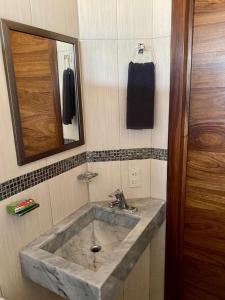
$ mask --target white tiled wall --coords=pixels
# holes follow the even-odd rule
[[[117,27],[115,26],[117,22],[117,9],[115,0],[106,0],[108,1],[102,0],[80,0],[78,4],[78,12],[80,23],[79,21],[80,31],[80,37],[83,39],[117,39]]]
[[[83,88],[84,106],[85,115],[86,143],[89,150],[119,149],[119,117],[118,86],[117,46],[117,40],[85,40],[81,41],[83,81],[85,84]]]
[[[171,0],[78,0],[79,22],[80,32],[83,81],[83,91],[85,107],[87,146],[87,150],[104,150],[152,147],[167,149],[168,124],[170,69],[170,44]],[[135,57],[135,49],[140,41],[148,47],[153,47],[155,55],[156,73],[155,126],[153,130],[126,130],[126,97],[128,66],[129,62]],[[101,173],[101,178],[95,179],[96,188],[94,183],[90,185],[90,197],[91,201],[106,200],[107,193],[111,192],[117,187],[122,187],[127,197],[140,197],[153,196],[166,199],[166,162],[148,160],[150,161],[135,161],[136,166],[140,168],[143,180],[139,188],[130,188],[128,179],[129,162],[123,162],[115,164],[110,162],[89,164],[89,169]],[[146,52],[145,56],[146,60],[151,60],[152,56],[150,52]],[[103,164],[109,174],[103,174]],[[108,180],[110,175],[113,180]]]
[[[108,195],[115,191],[117,189],[122,187],[121,184],[121,169],[120,162],[99,162],[97,163],[92,163],[88,164],[88,167],[89,171],[97,172],[99,174],[89,185],[89,196],[91,201],[104,201],[108,199]]]
[[[159,37],[165,37],[170,35],[171,33],[171,20],[170,15],[171,17],[172,1],[170,0],[153,0],[153,36],[154,38]]]
[[[152,18],[153,14],[153,0],[119,0],[117,1],[118,31],[118,38],[121,39],[147,38],[152,38],[153,26]]]

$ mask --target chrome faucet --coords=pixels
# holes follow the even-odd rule
[[[111,208],[118,207],[121,209],[129,210],[129,207],[126,201],[124,194],[121,190],[117,189],[115,192],[109,195],[110,198],[115,198],[115,200],[109,203],[109,207]]]

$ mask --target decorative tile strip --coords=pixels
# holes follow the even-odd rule
[[[114,161],[118,161],[122,160],[119,158],[121,157],[120,150],[106,150],[104,151],[95,151],[87,152],[87,162],[99,162]]]
[[[0,201],[10,197],[14,195],[50,179],[68,171],[81,165],[87,162],[99,162],[116,161],[133,160],[154,159],[167,161],[167,150],[163,149],[145,148],[140,149],[123,149],[115,150],[97,151],[85,152],[64,160],[57,162],[53,164],[31,172],[26,174],[9,180],[3,183],[0,183]]]
[[[152,148],[151,151],[152,151],[151,155],[151,159],[161,160],[166,161],[168,160],[168,153],[167,149],[160,149]]]
[[[125,149],[115,150],[95,151],[87,152],[87,162],[97,162],[116,161],[133,160],[154,159],[167,161],[167,151],[166,149],[144,148],[138,148],[134,149]]]
[[[79,154],[70,158],[57,162],[53,164],[31,172],[21,176],[9,180],[1,184],[0,185],[0,201],[10,197],[25,190],[43,182],[61,174],[81,165],[86,163],[86,152]]]

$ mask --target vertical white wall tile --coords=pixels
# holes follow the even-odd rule
[[[119,114],[118,91],[118,78],[117,55],[117,41],[107,40],[104,41],[82,41],[81,45],[82,53],[82,66],[83,88],[83,95],[85,111],[86,140],[88,150],[94,150],[119,149]]]
[[[86,171],[86,165],[81,165],[83,166],[78,167],[60,175],[48,181],[49,189],[50,193],[52,213],[53,219],[53,223],[56,224],[88,202],[88,192],[87,185],[77,179],[78,175]]]
[[[172,0],[153,0],[153,37],[161,37],[170,36],[171,32],[171,16]]]
[[[28,0],[0,0],[0,8],[1,8],[0,12],[0,16],[1,18],[10,19],[14,21],[21,22],[28,24],[28,25],[31,24],[31,18],[30,1]]]
[[[130,130],[126,128],[126,120],[127,98],[127,91],[128,73],[128,69],[130,61],[133,61],[136,55],[136,51],[135,50],[139,42],[143,42],[143,40],[119,40],[118,43],[118,57],[119,79],[119,94],[120,116],[120,146],[122,149],[131,148],[136,148],[151,147],[151,130]],[[145,57],[146,61],[151,61],[152,58],[151,53],[146,52]],[[151,46],[151,40],[144,40],[146,46],[147,47]]]
[[[46,158],[46,165],[49,165],[54,163],[71,157],[78,154],[82,153],[86,151],[86,145],[85,145],[69,150],[51,156]]]
[[[31,0],[32,22],[33,26],[35,26],[67,35],[75,37],[78,37],[79,33],[78,19],[77,2],[74,0],[68,0],[64,1],[60,0]]]
[[[165,222],[164,222],[159,229],[155,236],[151,242],[150,251],[150,262],[151,260],[150,269],[150,299],[157,300],[163,300],[164,298],[164,285],[165,263],[165,236],[166,226]]]
[[[151,160],[151,197],[154,198],[166,200],[167,176],[167,161]]]
[[[153,5],[152,0],[117,0],[118,24],[118,38],[121,39],[149,38],[153,37],[152,36],[152,26],[153,28],[152,15]]]
[[[89,198],[91,202],[104,201],[110,201],[109,194],[113,193],[116,189],[120,189],[121,187],[121,177],[120,162],[116,161],[117,162],[107,162],[89,163],[88,166],[88,170],[92,172],[96,172],[98,173],[98,177],[94,178],[92,182],[90,183],[89,184]]]
[[[121,164],[121,170],[122,188],[124,192],[126,198],[130,199],[150,197],[150,174],[151,176],[150,167],[150,160],[135,160],[133,161],[122,161]],[[139,169],[140,173],[140,179],[141,185],[138,187],[130,187],[130,183],[129,174],[131,168],[135,168]]]
[[[153,45],[155,53],[156,59],[156,80],[155,103],[155,120],[154,129],[152,132],[152,147],[156,148],[160,148],[167,149],[168,139],[168,127],[169,105],[170,78],[170,38],[161,38],[153,40]]]
[[[135,300],[139,299],[144,300],[149,300],[149,291],[150,271],[150,267],[151,263],[150,256],[150,246],[148,246],[143,253],[137,262],[132,271],[128,276],[124,284],[124,300]]]
[[[80,31],[80,39],[117,39],[117,27],[116,4],[116,0],[78,0],[79,21]]]
[[[22,275],[21,272],[19,257],[19,251],[29,243],[40,235],[48,230],[52,225],[52,219],[50,206],[48,186],[46,182],[45,182],[3,201],[0,204],[0,226],[2,230],[0,232],[0,280],[3,294],[6,299],[20,300],[23,299],[32,299],[37,300],[41,298],[50,300],[55,298],[46,290],[25,280]],[[17,200],[22,200],[27,198],[30,197],[40,204],[39,208],[22,217],[17,217],[7,214],[5,207],[10,203]]]

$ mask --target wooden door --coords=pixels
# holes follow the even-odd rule
[[[194,21],[191,84],[190,105],[186,187],[186,195],[184,211],[184,234],[183,257],[183,299],[225,299],[225,1],[211,1],[196,0],[194,8]]]
[[[180,7],[173,7],[173,16],[178,13],[183,27],[176,30],[174,25],[173,40],[178,33],[180,40],[176,42],[181,46],[175,50],[172,46],[172,56],[176,64],[180,58],[181,65],[172,66],[173,72],[181,75],[178,85],[172,84],[170,116],[170,129],[175,128],[175,132],[170,132],[169,151],[168,187],[167,240],[167,272],[166,299],[197,300],[220,300],[225,299],[225,1],[219,0],[195,0],[192,7],[191,2],[183,1]],[[175,263],[173,270],[171,262]],[[177,184],[171,183],[172,179]],[[191,37],[193,31],[193,42]],[[181,1],[173,0],[177,3]],[[180,56],[175,56],[179,52]],[[175,243],[171,244],[172,239]]]
[[[59,148],[63,143],[60,109],[60,105],[57,68],[56,41],[50,39],[29,34],[11,30],[10,32],[13,61],[17,90],[22,130],[24,149],[26,157],[41,154],[48,151]]]

